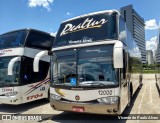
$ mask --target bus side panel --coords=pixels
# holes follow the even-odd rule
[[[127,105],[129,101],[129,95],[128,97],[129,91],[129,78],[127,77],[128,73],[127,69],[128,71],[128,52],[126,47],[123,51],[123,67],[120,71],[121,75],[120,73],[121,88],[121,97],[120,95],[121,101],[121,114],[123,112]]]
[[[156,78],[158,87],[160,90],[160,63],[158,62],[157,61],[156,68]]]
[[[138,73],[132,73],[132,77],[131,78],[133,90],[133,95],[135,93],[140,84],[139,79],[140,74]]]
[[[140,83],[139,80],[140,80],[140,76],[142,72],[142,66],[141,57],[141,53],[136,43],[128,30],[127,28],[127,38],[128,54],[129,61],[128,64],[128,72],[131,74],[130,81],[131,82],[130,91],[132,91],[132,95],[134,94],[138,87]]]
[[[37,100],[40,99],[44,98],[48,98],[49,91],[50,85],[50,79],[48,77],[43,81],[38,83],[41,84],[38,86],[40,86],[37,90],[37,94],[40,95],[42,95],[38,97]]]
[[[44,80],[43,81],[27,85],[22,86],[22,93],[23,103],[29,102],[37,100],[44,98],[47,98],[48,95],[49,83],[48,84],[49,80],[48,78]]]
[[[128,84],[127,81],[126,83],[124,79],[121,85],[121,93],[120,100],[121,98],[120,102],[121,108],[121,114],[123,112],[128,103],[128,99],[129,101],[128,96]]]
[[[160,88],[160,75],[158,72],[156,78],[157,76],[157,83],[159,90]],[[159,72],[159,70],[157,71]]]
[[[131,62],[132,67],[131,65],[132,69],[131,73],[132,75],[131,79],[132,85],[133,89],[132,87],[133,91],[132,94],[134,94],[135,93],[137,89],[140,85],[141,82],[139,81],[141,81],[140,76],[142,76],[142,64],[140,58],[136,57],[138,58],[135,57],[133,57],[131,58],[132,64]]]
[[[130,81],[131,83],[131,87],[130,88],[132,92],[132,96],[136,91],[138,87],[139,87],[141,82],[140,81],[140,77],[142,74],[142,65],[140,59],[139,59],[135,57],[130,57],[129,60],[130,58],[129,62],[130,60],[129,66],[130,64],[129,69],[129,70],[131,74]]]
[[[25,103],[37,100],[37,96],[36,98],[38,92],[36,88],[38,87],[36,85],[39,83],[33,83],[31,84],[25,85],[20,88],[22,89],[21,92],[22,93],[21,96],[22,94],[23,103]]]

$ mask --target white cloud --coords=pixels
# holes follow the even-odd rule
[[[50,5],[52,4],[54,0],[29,0],[29,4],[28,2],[29,7],[34,7],[41,6],[45,8],[49,11],[51,11]]]
[[[65,15],[65,16],[69,16],[73,14],[69,12],[68,11]]]
[[[152,38],[148,41],[146,41],[146,50],[152,50],[155,54],[155,50],[157,49],[157,42],[158,44],[157,40],[157,36],[156,36]]]
[[[149,30],[153,30],[158,29],[158,27],[157,23],[155,19],[152,19],[145,22],[145,26],[146,24],[145,29]]]

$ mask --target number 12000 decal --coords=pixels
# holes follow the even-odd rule
[[[112,90],[100,90],[98,91],[99,95],[112,95]]]

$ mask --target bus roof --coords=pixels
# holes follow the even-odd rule
[[[120,12],[117,10],[103,10],[105,11],[100,11],[86,14],[82,15],[69,19],[62,22],[63,23],[73,20],[84,17],[91,15],[94,15],[104,13],[115,13],[115,12],[119,14],[120,16]]]
[[[20,29],[14,30],[1,34],[0,35],[2,35],[14,32],[19,31],[23,31],[24,30],[29,31],[33,30],[39,32],[47,34],[51,36],[56,37],[52,35],[51,34],[40,30],[29,28],[23,28],[25,29]]]

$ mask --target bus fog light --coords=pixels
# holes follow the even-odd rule
[[[50,98],[54,100],[60,100],[62,98],[59,96],[54,94],[50,94]]]
[[[117,96],[113,97],[103,97],[96,100],[100,103],[104,103],[108,104],[117,103],[119,98]]]
[[[9,97],[10,96],[14,96],[18,94],[18,92],[8,92],[10,93],[6,93],[5,96]]]

